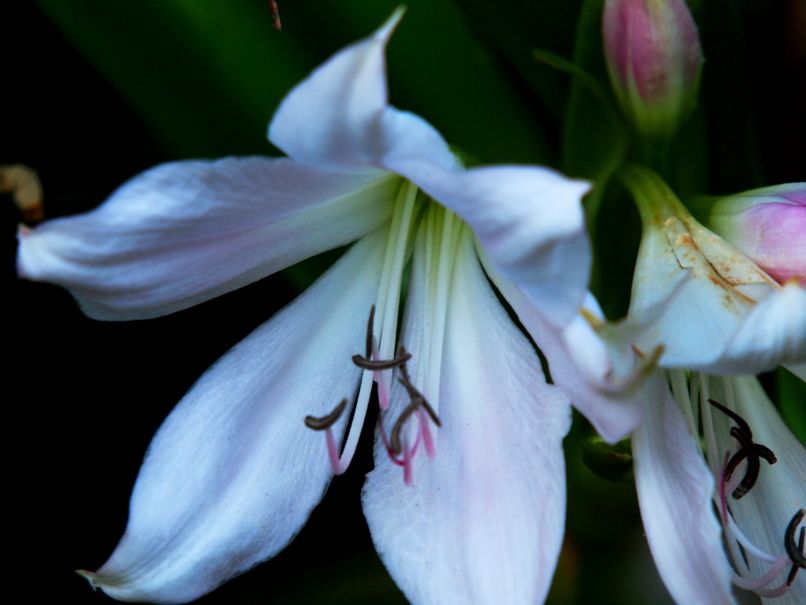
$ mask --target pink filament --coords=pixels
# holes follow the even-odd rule
[[[340,452],[331,428],[326,428],[326,440],[329,460],[334,474],[339,475],[345,472],[347,466],[342,463],[340,456]]]
[[[435,448],[429,425],[429,419],[421,409],[418,409],[416,414],[419,422],[419,430],[418,439],[421,434],[422,437],[427,457],[432,460],[436,454]]]
[[[781,556],[775,562],[773,566],[767,573],[756,579],[750,579],[739,576],[734,576],[733,583],[742,589],[754,591],[761,595],[759,591],[775,579],[791,562],[787,556]],[[774,596],[772,595],[762,595],[763,596]]]

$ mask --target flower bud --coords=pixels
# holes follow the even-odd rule
[[[605,52],[611,82],[624,112],[641,134],[651,137],[667,137],[673,134],[694,105],[697,95],[702,59],[698,29],[684,0],[605,0],[603,19],[603,33]]]
[[[750,258],[770,275],[781,283],[793,278],[806,286],[806,183],[793,183],[754,190],[719,199],[711,209],[709,220],[711,228]]]

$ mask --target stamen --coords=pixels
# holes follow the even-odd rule
[[[353,363],[360,368],[367,370],[376,371],[392,369],[402,365],[411,359],[411,354],[407,352],[402,353],[404,354],[398,353],[398,356],[389,360],[375,360],[370,358],[366,358],[357,354],[352,356]]]
[[[748,423],[733,411],[714,400],[709,398],[708,402],[735,421],[737,426],[731,427],[730,432],[731,436],[738,440],[741,447],[729,460],[725,469],[724,480],[728,481],[737,467],[742,461],[746,461],[745,473],[742,479],[733,491],[732,495],[734,499],[738,500],[748,493],[755,485],[758,479],[760,471],[760,459],[762,458],[770,464],[774,464],[778,461],[773,451],[763,445],[753,442],[752,432]]]
[[[784,544],[787,553],[792,562],[799,568],[806,568],[806,557],[804,557],[804,528],[801,529],[798,545],[795,541],[795,532],[798,526],[806,514],[805,509],[800,509],[792,518],[789,523],[785,532],[785,540]]]
[[[802,563],[793,563],[787,578],[786,585],[790,586],[793,584],[799,570],[799,569],[803,567]],[[802,555],[804,551],[804,543],[806,540],[806,527],[801,527],[798,543],[798,550]]]
[[[742,417],[713,399],[709,398],[708,401],[711,405],[715,407],[734,420],[738,426],[739,430],[749,438],[753,436],[749,425]],[[736,437],[732,429],[731,434]]]
[[[775,562],[769,571],[760,577],[755,579],[751,579],[736,575],[732,579],[733,584],[745,590],[756,591],[768,585],[786,568],[788,561],[787,556],[780,556]]]
[[[373,332],[374,318],[376,309],[374,304],[372,304],[370,310],[367,326],[365,346],[365,358],[370,359],[372,358],[374,346]]]
[[[404,425],[411,415],[415,413],[423,400],[419,399],[413,399],[400,415],[393,426],[390,436],[391,449],[396,455],[400,455],[402,450],[401,443],[401,432]]]
[[[343,412],[347,405],[348,401],[347,399],[342,399],[340,403],[328,414],[322,417],[306,416],[304,422],[307,427],[314,430],[325,430],[330,428],[336,422]]]
[[[423,395],[412,383],[405,364],[402,365],[400,370],[401,376],[398,380],[406,390],[412,402],[417,401],[422,405],[436,426],[441,428],[441,423],[436,413]],[[401,346],[400,350],[404,353],[406,353],[405,349]]]

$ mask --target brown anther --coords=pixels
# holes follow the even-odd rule
[[[399,455],[402,451],[401,438],[400,434],[405,423],[416,411],[421,404],[421,399],[415,399],[410,402],[400,415],[393,426],[390,435],[390,445],[392,450],[395,455]]]
[[[371,305],[367,326],[366,336],[365,353],[365,359],[369,360],[372,356],[373,348],[373,328],[375,312],[375,304]]]
[[[387,360],[372,360],[359,355],[353,355],[352,360],[355,365],[362,369],[375,371],[391,369],[403,365],[411,359],[411,354],[404,350],[402,354],[400,350],[395,358]]]
[[[806,568],[806,556],[804,556],[804,542],[806,539],[806,527],[801,527],[797,544],[795,540],[795,532],[798,526],[801,522],[806,514],[805,509],[800,509],[791,519],[786,529],[785,534],[784,544],[787,554],[793,563],[793,565],[787,578],[787,586],[791,586],[794,581],[799,569]]]
[[[340,417],[347,405],[348,401],[347,399],[342,399],[340,403],[328,414],[322,417],[306,416],[304,422],[307,427],[314,430],[325,430],[331,427]]]
[[[733,411],[712,399],[708,399],[708,402],[735,421],[737,425],[730,428],[730,435],[739,441],[740,449],[731,457],[726,466],[725,473],[725,481],[729,480],[738,465],[745,459],[747,463],[744,476],[732,494],[733,498],[738,500],[748,493],[756,484],[760,471],[760,459],[762,458],[770,464],[775,464],[777,460],[776,456],[768,447],[754,442],[749,424],[740,416]]]
[[[740,449],[728,462],[725,473],[726,480],[731,478],[733,472],[742,460],[747,460],[747,465],[744,476],[732,494],[734,499],[738,500],[748,493],[757,482],[760,471],[760,459],[763,458],[770,464],[776,463],[777,459],[775,455],[770,449],[763,445],[751,442]]]

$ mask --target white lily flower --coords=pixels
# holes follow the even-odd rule
[[[799,511],[806,506],[806,451],[783,424],[755,378],[735,374],[760,372],[784,363],[801,375],[806,354],[806,294],[794,281],[781,286],[737,250],[697,223],[661,180],[651,172],[636,167],[628,169],[625,180],[638,203],[644,226],[628,316],[621,324],[609,325],[594,318],[590,321],[610,353],[609,361],[616,374],[630,372],[635,356],[650,358],[659,365],[640,389],[645,398],[645,418],[633,435],[636,484],[647,538],[660,573],[675,601],[682,604],[734,604],[731,583],[783,603],[803,603],[805,580],[796,574],[803,561]],[[772,471],[765,466],[768,453],[775,452],[779,460]],[[687,370],[705,370],[714,375],[696,373],[688,379]],[[741,429],[739,418],[753,429]],[[705,441],[705,460],[699,443]]]
[[[568,399],[544,380],[534,348],[510,320],[487,282],[477,254],[483,250],[485,261],[551,330],[562,331],[584,299],[590,256],[579,200],[589,186],[541,168],[516,166],[462,169],[439,134],[421,118],[388,106],[383,49],[401,15],[400,10],[372,36],[337,53],[286,96],[271,124],[268,137],[290,158],[228,158],[214,162],[191,161],[163,165],[134,178],[93,213],[52,221],[21,235],[18,264],[21,275],[66,286],[90,316],[101,319],[142,319],[180,310],[256,280],[313,255],[358,240],[312,287],[224,356],[193,387],[156,433],[133,491],[127,530],[109,560],[88,579],[116,599],[173,603],[192,600],[281,550],[303,526],[334,474],[345,471],[354,453],[375,381],[382,410],[375,469],[369,476],[362,499],[374,541],[389,571],[413,603],[537,603],[545,599],[562,542],[565,497],[562,441],[570,422]],[[404,271],[411,258],[412,270],[402,331],[396,331]],[[349,414],[343,405],[328,413],[341,397],[354,404]]]

